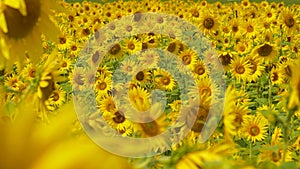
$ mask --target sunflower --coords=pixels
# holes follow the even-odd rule
[[[49,17],[51,9],[57,10],[61,10],[59,4],[54,0],[49,1],[33,0],[24,0],[10,1],[6,0],[1,2],[0,19],[1,20],[0,25],[1,49],[0,58],[4,59],[4,63],[9,69],[15,62],[19,62],[23,67],[22,62],[25,57],[29,56],[34,65],[36,63],[39,61],[38,59],[42,53],[42,47],[36,47],[41,41],[41,30],[50,40],[55,41],[58,31],[52,23]]]
[[[21,73],[21,76],[24,78],[28,78],[28,80],[32,80],[37,77],[37,67],[32,64],[33,63],[28,63],[24,68]]]
[[[192,69],[194,74],[193,75],[198,78],[206,76],[209,74],[209,71],[201,60],[197,60],[195,64]]]
[[[267,148],[271,146],[267,145],[266,148],[266,149],[261,150],[260,154],[258,156],[258,162],[261,163],[263,161],[269,161],[277,165],[277,166],[281,165],[283,161],[288,162],[293,161],[293,153],[289,147],[286,152],[285,159],[283,158],[284,150],[282,146],[276,146],[279,147],[273,150],[268,150]]]
[[[266,10],[264,11],[262,16],[261,17],[265,19],[267,19],[265,20],[271,22],[276,19],[277,19],[277,13],[275,9],[270,7],[264,9]]]
[[[169,72],[162,69],[159,69],[154,71],[154,79],[156,87],[160,89],[168,90],[172,90],[175,86],[176,84],[174,79],[170,73]]]
[[[277,127],[276,127],[273,132],[271,140],[271,145],[276,145],[280,144],[281,140],[282,142],[282,135],[283,137],[281,128]]]
[[[282,72],[283,72],[283,70],[278,68],[272,68],[271,72],[270,73],[270,77],[272,84],[276,84],[279,85],[284,83],[285,82],[284,75]]]
[[[159,53],[156,52],[152,50],[148,50],[144,52],[141,55],[141,61],[142,63],[147,65],[148,68],[155,68],[157,65],[160,59],[160,57]]]
[[[47,59],[42,68],[42,71],[40,75],[39,76],[39,84],[37,94],[38,98],[43,102],[49,98],[49,97],[55,89],[55,84],[64,80],[66,79],[60,75],[64,73],[60,70],[60,67],[57,61],[57,59],[55,59],[57,53],[56,52],[52,52],[50,55],[46,55]]]
[[[124,50],[123,50],[121,45],[118,43],[112,45],[111,46],[108,52],[108,55],[110,59],[119,59],[123,56],[124,52]]]
[[[124,59],[126,60],[122,61],[120,68],[122,72],[123,72],[127,75],[132,75],[136,72],[137,66],[138,65],[136,61],[134,61],[131,59]]]
[[[253,81],[256,82],[258,78],[262,75],[265,69],[265,66],[264,68],[262,61],[258,58],[260,57],[256,56],[247,55],[246,58],[247,59],[249,64],[250,64],[251,72],[249,76],[248,77],[249,81]]]
[[[186,45],[185,45],[181,42],[179,40],[175,40],[175,39],[171,41],[166,48],[167,51],[172,53],[174,54],[178,54],[185,50],[186,50]]]
[[[224,114],[224,124],[226,128],[227,132],[234,136],[239,136],[243,133],[241,133],[242,125],[245,119],[246,118],[250,115],[247,114],[250,112],[247,106],[241,105],[237,105],[236,107],[235,105],[233,111],[226,115],[228,116],[225,116]]]
[[[195,64],[198,57],[196,52],[195,51],[191,49],[186,49],[188,50],[185,50],[179,53],[179,57],[182,62],[183,67],[184,66],[188,66],[189,68],[193,68]]]
[[[250,65],[245,57],[237,57],[233,59],[231,64],[230,65],[231,68],[230,71],[233,77],[237,79],[239,81],[247,81],[249,76],[251,73],[251,65]]]
[[[99,76],[103,75],[105,77],[111,77],[112,76],[112,72],[109,70],[112,68],[106,65],[100,65],[97,70],[97,74],[96,72],[97,76],[101,77]]]
[[[197,92],[199,93],[194,93],[200,96],[201,97],[199,98],[204,100],[208,98],[209,99],[217,97],[219,93],[219,90],[217,86],[214,81],[207,76],[199,78],[196,79],[196,85],[198,85],[194,88],[198,90],[193,90],[193,87],[191,90],[192,94],[193,92]],[[217,100],[212,100],[215,101]]]
[[[252,50],[252,54],[253,56],[257,55],[258,57],[262,59],[266,62],[270,62],[274,60],[277,56],[278,52],[277,46],[272,44],[268,42],[265,42],[265,43],[256,47]]]
[[[140,87],[135,87],[129,90],[129,100],[131,104],[136,109],[139,111],[144,112],[148,110],[151,106],[150,99],[149,101],[150,95],[145,89],[144,89]]]
[[[111,77],[105,77],[104,75],[100,75],[100,77],[96,77],[96,81],[94,87],[96,91],[97,97],[99,96],[100,97],[107,95],[109,90],[111,89],[112,85],[112,81]]]
[[[220,53],[218,57],[220,61],[223,66],[224,70],[226,71],[230,70],[230,64],[232,63],[233,57],[233,53],[231,52],[218,52]]]
[[[240,54],[242,55],[247,54],[250,50],[251,49],[250,46],[249,42],[246,40],[242,40],[238,42],[236,43],[238,44],[234,45],[235,52],[236,51]]]
[[[97,98],[97,102],[99,106],[99,108],[101,112],[104,116],[112,114],[116,112],[117,111],[117,107],[114,101],[114,100],[113,96],[109,95],[106,95],[106,96],[100,99]]]
[[[145,137],[153,137],[158,135],[165,131],[170,124],[169,123],[166,116],[163,114],[165,114],[163,111],[163,107],[161,103],[155,103],[144,116],[142,116],[142,120],[144,120],[144,123],[135,123],[136,128],[138,133],[144,138]]]
[[[136,39],[132,37],[131,38],[124,40],[124,45],[122,46],[125,52],[128,52],[129,54],[133,54],[138,52],[142,50],[142,43]]]
[[[9,76],[8,74],[4,82],[4,86],[8,89],[15,92],[22,92],[26,87],[26,85],[24,83],[17,74],[10,74]]]
[[[119,111],[121,110],[117,110],[116,112],[109,114],[105,114],[103,117],[111,127],[119,132],[120,134],[128,136],[132,135],[133,131],[133,123],[126,118],[122,112]]]
[[[201,14],[201,16],[199,20],[199,22],[197,22],[198,25],[201,30],[206,34],[211,34],[215,32],[219,27],[219,23],[218,18],[209,11],[203,11]]]
[[[197,6],[191,6],[189,10],[188,8],[189,11],[187,20],[188,19],[192,21],[192,22],[196,22],[200,20],[201,16],[201,7]]]
[[[147,42],[146,41],[148,48],[154,48],[158,47],[159,43],[159,36],[152,33],[148,33],[148,38],[149,38]]]
[[[71,47],[70,46],[70,45],[72,41],[72,37],[66,34],[62,34],[64,35],[59,36],[57,42],[57,49],[61,50],[65,50]]]
[[[148,82],[151,78],[150,74],[151,75],[149,71],[145,69],[146,70],[144,70],[138,71],[135,75],[133,79],[134,82],[141,84]],[[140,68],[138,68],[138,70],[142,69]]]
[[[60,87],[54,87],[56,88],[49,97],[49,99],[45,102],[47,103],[45,103],[49,111],[50,110],[55,110],[59,108],[65,103],[66,99],[66,92]]]
[[[252,115],[253,116],[248,116],[243,122],[241,131],[245,138],[246,136],[247,140],[255,143],[256,141],[260,141],[264,140],[267,136],[268,129],[267,131],[268,122],[266,119],[258,116],[257,117]]]
[[[241,33],[241,23],[240,25],[241,22],[242,21],[236,18],[234,18],[230,20],[229,23],[230,27],[230,31],[235,35],[237,35]]]
[[[285,33],[289,34],[293,34],[297,32],[298,30],[299,32],[299,19],[296,17],[299,17],[299,13],[297,16],[293,11],[288,10],[290,9],[285,9],[282,13],[280,17],[281,21],[281,24],[283,28],[285,31]]]
[[[241,25],[244,30],[243,30],[244,32],[243,33],[247,36],[245,37],[252,38],[258,35],[261,30],[261,28],[259,24],[257,23],[255,19],[248,19],[248,20],[243,22],[242,25]]]

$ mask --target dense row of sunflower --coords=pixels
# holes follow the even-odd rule
[[[286,6],[282,3],[252,3],[246,0],[229,4],[186,1],[121,1],[101,4],[94,2],[70,3],[60,2],[61,6],[35,0],[19,0],[14,3],[3,0],[0,15],[0,38],[1,57],[0,86],[0,103],[1,115],[4,127],[0,127],[1,143],[0,161],[4,168],[61,168],[79,167],[86,168],[175,168],[179,169],[192,168],[293,168],[299,167],[300,141],[299,105],[300,95],[299,53],[300,47],[300,14],[299,5]],[[169,128],[178,118],[182,106],[186,100],[181,97],[180,82],[174,78],[174,72],[159,66],[160,60],[164,59],[159,51],[147,49],[158,49],[176,55],[181,62],[176,68],[180,72],[189,71],[195,80],[195,85],[186,89],[190,95],[198,93],[201,101],[188,102],[198,108],[197,112],[187,112],[196,118],[195,123],[185,122],[191,129],[186,138],[177,144],[171,145],[172,149],[165,152],[165,144],[166,140],[162,140],[161,146],[151,150],[163,154],[141,159],[130,159],[127,164],[126,159],[115,157],[99,149],[87,139],[81,126],[74,116],[72,90],[82,90],[83,86],[92,86],[95,90],[96,102],[100,111],[87,115],[87,125],[92,128],[100,127],[98,115],[102,116],[112,129],[126,137],[150,137],[158,135]],[[193,24],[205,34],[213,48],[203,51],[204,61],[198,58],[198,54],[186,44],[179,40],[183,33],[176,30],[167,36],[151,32],[135,35],[136,23],[146,12],[156,12],[175,15]],[[74,71],[74,66],[91,38],[105,38],[105,35],[99,36],[97,30],[105,26],[111,34],[119,34],[121,28],[125,32],[133,32],[131,36],[113,45],[102,60],[98,51],[89,58],[88,63],[97,67],[96,73],[85,73],[85,65]],[[222,85],[210,78],[211,71],[206,64],[218,59],[223,66],[227,86],[225,96],[223,116],[216,130],[207,142],[199,144],[200,134],[212,106],[223,103],[218,99],[222,92]],[[167,94],[162,99],[166,110],[160,111],[162,105],[157,102],[153,104],[152,94],[157,88]],[[149,116],[145,116],[147,123],[131,122],[135,115],[133,109],[143,112],[150,110]],[[120,28],[112,22],[128,15],[133,15],[135,19],[130,23],[126,23]],[[128,100],[117,102],[120,92],[128,89]],[[160,26],[172,29],[171,25],[164,25],[164,18],[156,18],[154,22]],[[114,87],[114,81],[128,81],[128,88],[121,85]],[[48,31],[49,23],[53,23],[59,28],[55,31]],[[113,161],[101,164],[102,159],[110,155]],[[39,37],[38,33],[42,33],[41,44],[33,44]],[[84,101],[91,101],[89,93],[84,93]],[[27,151],[32,152],[28,157],[23,157]],[[13,164],[14,159],[18,159],[21,163]],[[59,38],[52,35],[59,32]],[[67,151],[60,151],[63,146]],[[50,7],[57,10],[51,12]],[[28,25],[21,29],[22,24]]]

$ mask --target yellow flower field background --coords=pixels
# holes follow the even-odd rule
[[[69,3],[55,0],[44,1],[38,0],[1,0],[0,25],[0,168],[7,169],[109,169],[113,168],[156,169],[238,168],[249,169],[298,168],[300,151],[300,59],[300,6],[296,4],[286,5],[282,2],[251,2],[247,0],[227,3],[200,1],[120,1],[103,3],[86,1]],[[159,146],[150,150],[156,155],[142,158],[129,158],[110,153],[101,148],[86,135],[84,127],[92,129],[109,127],[125,138],[149,138],[159,135],[170,128],[178,119],[185,121],[175,129],[177,134],[181,134],[186,127],[191,129],[185,138],[174,144],[165,139],[159,140]],[[191,23],[205,35],[210,45],[202,47],[201,53],[197,53],[194,48],[181,41],[180,37],[187,36],[189,27],[182,24],[182,30],[175,30],[173,25],[168,25],[163,17],[150,18],[147,25],[137,27],[137,23],[144,18],[146,12],[168,14]],[[95,99],[98,109],[89,115],[83,125],[76,115],[74,99],[77,90],[83,90],[84,86],[93,87],[95,98],[89,93],[82,93],[81,100],[89,102]],[[102,48],[90,56],[87,62],[78,62],[80,56],[84,56],[84,50],[88,50],[90,39],[101,39],[101,41],[110,42],[107,38],[121,33],[133,35],[112,45],[102,59]],[[194,79],[194,85],[186,86],[182,89],[173,72],[158,66],[163,59],[158,51],[151,49],[159,49],[174,56],[180,61],[180,65],[173,65],[171,60],[164,60],[178,72],[186,73]],[[201,143],[201,132],[210,116],[210,110],[218,105],[223,105],[222,118],[216,129],[206,142]],[[216,66],[218,61],[225,73],[220,75],[226,82],[225,99],[222,103],[222,85],[210,75],[215,73],[209,67]],[[161,104],[152,102],[153,90],[159,90],[165,93],[165,108],[161,110]],[[129,120],[135,117],[133,109],[142,112],[149,111],[152,116],[145,115],[147,122],[142,123]],[[166,28],[172,32],[168,35],[157,34],[150,29]],[[183,114],[193,117],[196,122],[191,122],[181,115],[183,104],[189,104],[191,109],[183,109]],[[185,91],[190,95],[196,94],[200,100],[183,98],[181,94]],[[128,89],[127,100],[120,100],[117,93]],[[128,15],[133,16],[132,22],[114,23]],[[115,79],[128,81],[127,88],[121,85],[114,86]],[[96,66],[95,73],[86,73],[86,67]],[[146,29],[148,33],[134,34],[135,29]],[[109,33],[97,31],[104,27],[109,28]],[[100,118],[104,119],[108,126],[103,127]],[[137,58],[147,64],[142,66]],[[165,145],[169,145],[171,149],[167,150]],[[113,141],[107,138],[107,142]]]

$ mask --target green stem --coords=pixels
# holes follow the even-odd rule
[[[272,102],[272,83],[270,79],[269,81],[269,91],[268,95],[269,107],[271,110]]]
[[[252,142],[250,140],[250,149],[249,158],[252,159]]]

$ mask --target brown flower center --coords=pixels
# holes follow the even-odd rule
[[[171,43],[169,44],[167,49],[168,51],[173,53],[175,51],[176,47],[176,43],[172,42],[174,43]]]
[[[35,78],[36,76],[36,70],[35,69],[31,69],[29,72],[29,76],[32,78]]]
[[[59,37],[59,44],[65,44],[67,40],[65,37]]]
[[[102,82],[98,84],[97,87],[99,90],[103,90],[107,88],[107,84],[104,82]]]
[[[188,55],[184,55],[182,58],[182,61],[184,65],[189,65],[191,63],[192,59],[191,55],[187,54]]]
[[[126,31],[131,32],[133,28],[132,29],[132,25],[131,27],[130,25],[126,27]]]
[[[86,28],[82,30],[82,34],[85,36],[91,35],[89,34],[91,33],[89,28]]]
[[[142,123],[140,124],[142,128],[146,135],[147,134],[149,136],[157,136],[155,135],[159,134],[159,126],[156,121],[151,121],[153,122],[146,123]]]
[[[72,51],[76,51],[77,50],[77,46],[76,45],[72,45],[71,48]]]
[[[205,68],[201,65],[197,65],[195,68],[195,73],[197,73],[199,75],[203,75],[205,72]]]
[[[48,86],[44,87],[41,87],[41,89],[43,96],[42,96],[43,98],[41,99],[47,100],[50,96],[55,88],[55,83],[53,81],[53,77],[51,73],[50,73],[45,76],[51,76],[51,79],[45,81],[49,82],[48,83]]]
[[[290,28],[294,26],[295,22],[294,18],[292,16],[288,16],[284,21],[285,25]]]
[[[126,119],[122,114],[117,111],[114,115],[116,116],[113,118],[113,121],[116,123],[123,123]]]
[[[259,135],[260,131],[260,128],[256,125],[252,125],[248,128],[248,132],[251,136],[255,136]]]
[[[231,62],[231,56],[228,54],[222,55],[224,54],[220,55],[220,59],[223,66],[226,66],[230,64]]]
[[[258,49],[257,51],[259,55],[265,57],[270,55],[273,49],[272,46],[268,45],[269,44],[265,44],[259,48]]]
[[[136,78],[138,81],[142,81],[143,80],[145,76],[143,71],[141,71],[137,73]]]
[[[202,87],[200,90],[200,95],[202,95],[211,96],[211,92],[212,94],[210,87]]]
[[[135,47],[134,43],[130,43],[126,46],[128,46],[128,49],[133,50],[135,49]]]
[[[252,25],[248,25],[246,29],[248,33],[250,33],[254,31],[254,27]]]
[[[238,32],[238,26],[237,25],[233,25],[232,28],[233,33],[234,32]]]
[[[274,82],[278,80],[279,78],[278,73],[274,72],[272,74],[272,81]]]
[[[272,17],[272,13],[270,12],[268,12],[267,15],[268,18],[271,18]]]
[[[242,74],[246,71],[245,70],[244,66],[240,65],[236,67],[235,70],[238,74]]]
[[[113,46],[109,51],[110,54],[115,55],[119,53],[121,49],[120,45],[118,44],[117,44]]]
[[[165,85],[169,85],[171,80],[170,79],[169,77],[162,77],[161,80],[162,84]]]
[[[203,23],[203,26],[207,29],[212,29],[215,23],[214,22],[213,18],[206,18]]]
[[[199,17],[199,12],[196,10],[192,10],[191,14],[192,12],[192,16],[197,17]]]
[[[27,14],[28,15],[24,16],[20,13],[18,9],[15,9],[8,6],[6,6],[3,12],[4,13],[7,25],[8,31],[7,35],[10,37],[18,39],[22,38],[26,36],[31,32],[38,21],[39,18],[41,13],[41,4],[40,0],[25,0]]]

